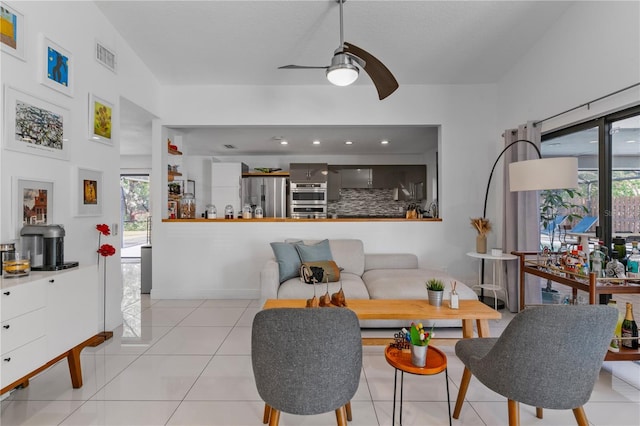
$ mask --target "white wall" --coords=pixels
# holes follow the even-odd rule
[[[515,63],[498,86],[499,108],[499,124],[502,129],[512,127],[530,120],[539,120],[559,113],[640,81],[640,2],[635,1],[577,2],[560,17],[557,22],[520,62]],[[543,131],[549,130],[599,115],[612,109],[618,109],[629,103],[637,103],[640,98],[640,88],[636,88],[616,97],[596,103],[543,124]]]
[[[488,171],[499,150],[502,129],[530,120],[546,117],[637,81],[639,74],[638,2],[576,2],[533,49],[507,73],[499,85],[463,86],[403,86],[393,95],[380,103],[371,86],[263,87],[214,86],[206,87],[160,87],[150,72],[90,2],[15,2],[15,6],[28,18],[27,62],[3,54],[1,58],[1,81],[71,110],[71,159],[65,162],[0,149],[0,239],[4,242],[13,238],[11,180],[14,175],[55,181],[54,217],[67,228],[66,258],[93,263],[97,240],[94,224],[119,222],[117,113],[114,117],[115,143],[113,147],[87,141],[87,98],[89,91],[114,102],[116,109],[121,95],[162,119],[153,121],[152,200],[155,218],[161,217],[166,207],[160,191],[166,186],[166,132],[161,125],[386,125],[440,125],[441,211],[442,223],[351,224],[190,224],[154,223],[154,297],[245,297],[258,295],[258,271],[270,253],[268,242],[290,237],[362,237],[368,252],[415,252],[423,265],[445,268],[454,276],[470,283],[475,280],[476,266],[464,254],[473,248],[475,236],[468,219],[480,215]],[[69,98],[37,83],[37,33],[41,31],[73,53],[76,65],[74,98]],[[71,173],[76,165],[104,171],[105,201],[102,217],[75,217],[70,194],[75,187]],[[96,37],[118,52],[118,75],[114,75],[93,60],[93,43]],[[116,257],[109,261],[109,305],[115,307],[120,298],[119,265]],[[637,90],[594,108],[616,108],[640,100]],[[566,123],[597,112],[593,109],[562,118]],[[489,246],[495,245],[500,231],[491,235]]]
[[[530,120],[541,120],[634,84],[640,82],[640,2],[597,1],[593,2],[577,2],[560,17],[557,22],[520,62],[515,63],[498,86],[498,133],[505,129],[515,127]],[[543,123],[542,132],[559,128],[635,104],[640,103],[640,86]],[[497,230],[501,234],[501,209],[502,198],[499,190],[488,210],[488,216],[496,219]],[[495,176],[497,183],[503,178],[501,172]],[[500,139],[497,146],[504,146]]]
[[[269,242],[292,237],[318,238],[337,237],[363,239],[367,252],[412,252],[418,254],[421,265],[447,269],[453,276],[470,283],[476,282],[476,265],[464,255],[475,247],[475,235],[469,224],[469,217],[481,215],[484,183],[487,166],[493,154],[486,149],[495,142],[496,116],[495,86],[488,85],[470,86],[403,86],[392,96],[381,102],[375,98],[375,93],[370,86],[341,88],[325,87],[170,87],[163,91],[163,124],[174,126],[194,124],[205,125],[247,125],[252,124],[317,125],[404,125],[436,124],[441,126],[440,164],[442,173],[441,222],[425,223],[346,224],[342,223],[289,223],[285,224],[213,223],[192,224],[176,223],[153,223],[154,252],[152,297],[256,297],[259,293],[259,272],[267,258],[271,256]],[[336,90],[346,90],[337,97]],[[189,268],[172,266],[189,264]]]
[[[248,125],[271,124],[300,125],[441,124],[439,157],[441,174],[440,202],[442,222],[416,225],[401,224],[407,228],[398,229],[398,224],[349,226],[338,224],[295,224],[262,226],[251,224],[156,224],[154,242],[161,242],[161,248],[153,253],[163,266],[171,260],[193,264],[194,271],[174,270],[170,267],[154,266],[154,296],[187,297],[190,291],[202,295],[248,296],[257,293],[258,272],[265,258],[270,256],[267,242],[290,237],[351,237],[364,239],[366,251],[412,251],[419,255],[421,265],[442,267],[458,278],[471,284],[475,279],[475,265],[464,254],[473,248],[474,233],[469,226],[469,217],[480,216],[489,169],[502,147],[501,133],[505,128],[552,115],[637,81],[639,74],[638,2],[575,2],[523,60],[516,62],[497,86],[401,86],[399,90],[383,102],[377,101],[368,86],[334,87],[168,87],[163,91],[162,116],[168,125]],[[489,239],[490,248],[501,241],[500,193],[499,184],[502,177],[498,173],[495,177],[495,202],[489,205],[488,215],[496,225]],[[639,101],[638,90],[602,104],[598,108],[617,108]],[[194,246],[195,259],[174,250],[163,249],[175,243],[180,247]],[[205,279],[191,285],[204,272]],[[582,116],[597,113],[593,108]],[[565,122],[578,116],[562,117]],[[196,237],[192,242],[184,233]]]
[[[576,2],[560,17],[556,23],[530,51],[508,71],[498,88],[498,109],[499,131],[532,121],[542,120],[634,84],[640,81],[640,2]],[[640,103],[640,88],[636,88],[542,123],[542,132],[559,128],[635,104]],[[497,238],[502,239],[502,205],[503,199],[499,184],[503,178],[502,169],[498,167],[487,216],[493,219]],[[498,147],[504,147],[503,141],[499,140]],[[529,292],[528,297],[536,297]]]
[[[78,260],[82,265],[95,264],[97,259],[98,232],[94,229],[97,223],[120,223],[119,178],[118,104],[121,93],[126,93],[128,98],[152,111],[157,110],[156,94],[159,88],[155,79],[119,35],[107,22],[92,2],[11,2],[26,18],[26,62],[3,53],[1,57],[1,80],[4,87],[10,86],[70,110],[70,123],[66,123],[69,137],[69,160],[65,161],[11,151],[4,149],[0,150],[0,240],[4,242],[16,239],[16,231],[13,218],[18,214],[16,195],[12,193],[12,181],[17,177],[54,182],[53,221],[65,226],[65,260]],[[73,97],[69,97],[40,84],[38,78],[40,54],[38,32],[70,51],[74,62]],[[78,166],[103,172],[102,215],[87,217],[77,216],[74,198],[78,187],[74,174]],[[88,93],[93,93],[114,104],[113,125],[113,147],[88,140]],[[112,328],[121,323],[120,305],[122,292],[119,252],[108,260],[107,327]],[[94,59],[94,43],[97,39],[118,53],[118,74],[113,74]],[[103,237],[101,242],[119,246],[119,237]],[[102,306],[102,292],[100,292],[100,306]],[[7,135],[3,134],[3,143]]]

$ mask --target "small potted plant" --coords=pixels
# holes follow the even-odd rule
[[[428,293],[429,303],[434,306],[438,307],[441,306],[444,292],[444,285],[442,281],[433,277],[426,282],[426,286]]]
[[[430,340],[433,336],[433,325],[429,332],[425,332],[422,323],[417,323],[419,324],[412,323],[408,335],[411,345],[412,364],[419,367],[426,367],[426,354]]]

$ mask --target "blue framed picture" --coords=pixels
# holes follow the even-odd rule
[[[41,83],[68,96],[73,96],[73,74],[74,64],[71,52],[68,51],[43,35],[41,35],[41,46],[43,57],[43,63],[41,77]]]
[[[47,78],[66,87],[69,86],[68,66],[69,58],[62,53],[50,46],[48,47],[47,72]]]

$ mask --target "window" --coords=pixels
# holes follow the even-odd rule
[[[606,247],[611,247],[612,237],[617,236],[627,237],[627,242],[635,238],[640,239],[640,107],[635,107],[543,135],[541,149],[543,157],[573,156],[578,158],[579,186],[577,194],[566,191],[558,191],[559,197],[547,199],[544,190],[541,194],[541,244],[557,249],[561,242],[575,243],[580,236],[590,236],[594,241],[596,234]],[[555,209],[551,210],[545,201]]]

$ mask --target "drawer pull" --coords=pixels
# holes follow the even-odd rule
[[[10,362],[11,361],[11,357],[7,357],[9,358],[4,358],[5,363],[6,362]]]
[[[12,293],[9,291],[2,293],[7,296],[8,296]]]
[[[4,325],[3,328],[5,329],[9,329],[10,327],[10,325],[6,324],[8,325]]]
[[[56,281],[54,279],[50,279],[49,282],[49,283],[53,283]]]

